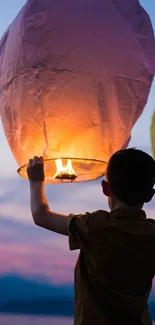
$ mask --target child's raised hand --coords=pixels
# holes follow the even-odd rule
[[[32,159],[30,159],[28,164],[27,171],[28,178],[30,181],[39,182],[43,182],[45,177],[44,174],[44,164],[43,157],[38,157],[36,156]]]

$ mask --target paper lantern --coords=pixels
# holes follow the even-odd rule
[[[5,134],[13,154],[19,166],[23,166],[19,170],[20,175],[26,178],[26,166],[28,159],[36,155],[44,155],[45,165],[46,182],[54,183],[64,179],[64,181],[82,181],[95,179],[105,174],[106,163],[114,152],[122,147],[126,147],[130,139],[130,133],[133,126],[142,113],[147,101],[155,69],[155,43],[150,19],[137,0],[40,0],[28,0],[25,5],[4,35],[0,44],[0,112]]]

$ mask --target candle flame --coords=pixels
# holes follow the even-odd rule
[[[74,170],[72,166],[72,163],[70,159],[68,159],[67,163],[64,167],[62,160],[63,159],[57,159],[56,161],[55,159],[56,168],[56,172],[54,176],[55,179],[58,179],[63,180],[64,179],[73,181],[71,180],[75,180],[76,176],[77,177]]]

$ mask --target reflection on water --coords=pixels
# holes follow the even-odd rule
[[[67,318],[45,317],[37,316],[25,315],[27,316],[19,315],[6,315],[0,314],[0,325],[73,325],[73,319],[71,318]]]

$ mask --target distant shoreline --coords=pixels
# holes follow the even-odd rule
[[[39,316],[47,316],[68,317],[73,317],[74,315],[74,302],[72,298],[67,298],[66,296],[66,299],[62,298],[41,299],[35,300],[29,299],[31,300],[11,300],[4,303],[0,302],[0,314],[11,314]]]
[[[21,316],[28,317],[26,316],[36,317],[51,318],[51,317],[58,318],[68,318],[72,319],[74,316],[74,314],[70,315],[59,314],[55,314],[47,313],[45,314],[41,312],[39,313],[33,313],[31,312],[23,313],[19,311],[20,312],[4,311],[0,311],[0,318],[1,316],[1,315],[8,316]]]

